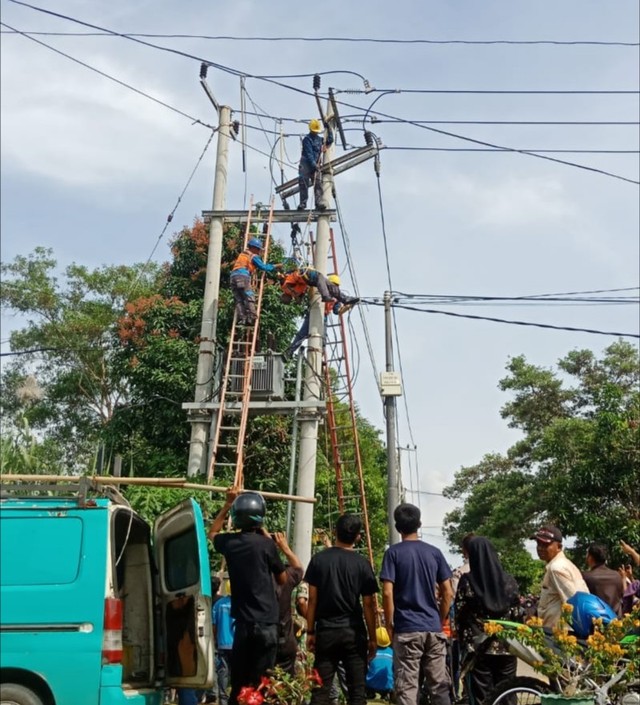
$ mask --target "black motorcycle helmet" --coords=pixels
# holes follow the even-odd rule
[[[264,499],[259,493],[253,492],[247,492],[239,495],[234,501],[231,508],[231,517],[234,528],[244,530],[258,528],[262,526],[266,512],[266,504]]]

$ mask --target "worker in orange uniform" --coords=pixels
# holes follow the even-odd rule
[[[359,299],[345,296],[340,289],[340,277],[336,274],[330,274],[327,278],[327,291],[330,297],[323,300],[325,305],[324,310],[325,321],[330,314],[339,315],[358,303]],[[310,310],[307,309],[303,322],[294,339],[290,345],[283,353],[283,359],[286,361],[292,358],[296,351],[302,343],[309,335]]]
[[[245,250],[239,254],[235,261],[230,277],[231,288],[235,303],[236,320],[238,324],[250,326],[255,323],[257,314],[256,310],[255,297],[251,282],[251,276],[257,269],[264,272],[271,273],[282,268],[282,264],[266,264],[260,257],[263,247],[261,241],[257,238],[251,238],[248,242]]]
[[[316,210],[324,210],[328,207],[323,201],[321,162],[322,155],[333,142],[333,134],[329,128],[326,141],[322,135],[323,126],[320,120],[312,119],[309,123],[309,132],[302,141],[302,151],[299,166],[299,187],[300,199],[298,210],[303,210],[307,208],[309,186],[313,185]]]

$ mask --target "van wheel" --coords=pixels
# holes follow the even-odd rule
[[[21,685],[15,684],[2,684],[0,687],[0,705],[43,705],[43,702],[39,696],[30,689]]]

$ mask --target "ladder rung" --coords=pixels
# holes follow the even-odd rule
[[[223,466],[230,467],[235,467],[237,463],[233,462],[221,462],[215,461],[214,465],[219,467]]]

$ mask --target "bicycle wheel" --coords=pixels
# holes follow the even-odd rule
[[[540,705],[540,695],[551,692],[551,686],[546,682],[536,678],[522,676],[518,676],[504,681],[497,686],[487,701],[493,705]]]

